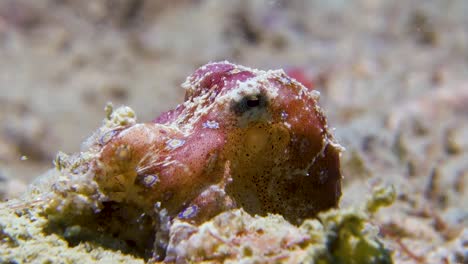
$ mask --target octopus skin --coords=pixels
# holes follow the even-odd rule
[[[96,179],[100,188],[112,201],[129,203],[149,211],[156,206],[165,209],[170,217],[183,219],[195,223],[200,223],[226,210],[241,207],[250,214],[265,215],[269,213],[280,214],[290,221],[297,223],[306,218],[313,217],[319,212],[337,206],[341,195],[341,176],[339,160],[341,148],[335,141],[327,126],[326,118],[317,104],[319,96],[318,92],[307,88],[280,70],[261,71],[225,62],[215,62],[200,67],[181,85],[186,89],[185,101],[174,109],[162,114],[152,122],[132,125],[111,131],[102,140],[97,164],[98,170]]]

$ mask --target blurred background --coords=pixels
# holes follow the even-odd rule
[[[468,33],[468,0],[358,0],[354,1],[340,0],[321,1],[315,0],[151,0],[0,0],[0,198],[16,197],[32,179],[52,167],[52,161],[58,150],[70,153],[80,151],[80,144],[100,126],[106,103],[129,106],[135,110],[141,122],[146,122],[182,102],[184,92],[180,85],[188,75],[201,65],[211,61],[225,60],[260,69],[284,68],[291,76],[322,93],[321,105],[325,111],[340,143],[346,148],[342,158],[345,190],[342,205],[352,204],[367,194],[370,186],[383,182],[394,184],[398,192],[398,200],[382,222],[391,226],[395,223],[427,235],[417,237],[411,244],[415,256],[456,239],[468,223],[467,194],[465,187],[468,181]],[[412,259],[408,253],[401,258]]]

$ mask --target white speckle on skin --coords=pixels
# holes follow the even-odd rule
[[[203,123],[203,128],[216,129],[220,128],[219,127],[219,123],[215,121],[211,120],[209,120]]]
[[[185,141],[186,140],[178,139],[171,139],[166,142],[166,144],[168,149],[173,150],[184,145]]]
[[[258,94],[261,90],[265,91],[268,98],[276,98],[278,95],[278,88],[270,85],[268,79],[268,78],[273,77],[279,75],[283,72],[282,70],[272,71],[257,71],[253,70],[255,76],[247,80],[243,81],[237,80],[236,83],[236,88],[231,90],[225,94],[222,95],[217,98],[216,101],[219,105],[223,105],[232,101],[239,101],[245,96],[251,94]],[[251,68],[247,70],[252,71]]]
[[[318,100],[319,100],[320,96],[320,92],[316,90],[313,90],[308,93],[310,97],[311,96],[313,99]]]
[[[198,212],[198,207],[195,205],[191,205],[193,206],[190,206],[185,209],[180,213],[179,213],[178,217],[182,219],[188,219],[195,216]]]
[[[115,130],[110,130],[103,134],[99,140],[99,143],[102,145],[104,145],[108,143],[118,132]]]
[[[291,79],[290,79],[286,77],[281,76],[280,79],[283,85],[287,85],[291,84]]]
[[[222,195],[223,196],[225,195],[225,191],[222,189],[217,185],[213,185],[211,186],[201,193],[200,197],[208,197],[214,193],[218,193]]]
[[[145,175],[143,178],[143,184],[148,187],[151,187],[160,181],[158,176],[154,174],[150,174],[152,175]]]

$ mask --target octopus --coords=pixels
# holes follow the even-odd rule
[[[337,206],[341,195],[340,155],[342,148],[335,140],[327,125],[326,117],[318,104],[319,92],[306,87],[280,70],[261,71],[223,61],[206,64],[196,70],[182,85],[186,92],[184,102],[174,109],[162,114],[151,122],[135,124],[113,130],[105,134],[100,141],[101,147],[98,158],[96,180],[100,188],[112,201],[129,203],[150,212],[156,207],[165,209],[169,217],[186,220],[192,223],[201,223],[226,210],[241,208],[253,215],[279,214],[293,223],[299,223],[305,219],[316,216],[318,212]]]

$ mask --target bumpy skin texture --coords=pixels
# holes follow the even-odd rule
[[[279,213],[292,222],[299,222],[305,218],[314,216],[320,211],[337,206],[341,193],[341,177],[339,165],[340,146],[336,143],[328,130],[325,116],[317,105],[318,92],[310,90],[285,74],[282,70],[270,71],[259,71],[225,62],[209,63],[195,71],[182,86],[186,89],[185,102],[155,119],[152,123],[138,124],[108,133],[101,140],[102,148],[99,156],[97,181],[102,191],[113,201],[130,203],[151,210],[156,205],[167,210],[169,215],[194,222],[201,222],[227,209],[241,207],[251,214]]]

